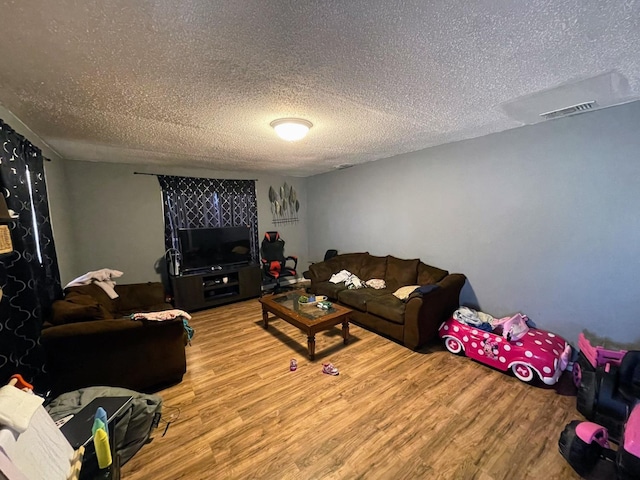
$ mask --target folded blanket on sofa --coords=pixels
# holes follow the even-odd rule
[[[91,271],[69,282],[64,288],[66,289],[70,287],[77,286],[87,285],[94,283],[102,288],[108,295],[112,299],[118,298],[119,295],[115,292],[114,288],[116,283],[114,279],[122,276],[124,272],[105,268],[95,271]]]

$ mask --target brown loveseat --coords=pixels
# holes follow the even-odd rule
[[[184,326],[181,319],[158,322],[152,321],[134,321],[127,318],[131,313],[157,311],[172,309],[171,305],[165,302],[165,293],[161,282],[144,284],[116,285],[115,290],[120,296],[112,301],[103,289],[95,284],[66,288],[64,300],[54,301],[52,317],[44,324],[41,339],[46,355],[46,365],[53,395],[89,386],[112,386],[147,392],[180,382],[186,369]]]
[[[405,260],[390,256],[374,256],[367,253],[351,253],[336,256],[328,260],[310,265],[309,273],[311,281],[310,292],[320,295],[326,295],[332,300],[353,309],[350,321],[388,337],[396,340],[408,348],[415,349],[421,346],[436,336],[439,325],[451,315],[459,305],[459,294],[467,278],[461,274],[450,274],[446,271],[423,263],[419,259]],[[384,279],[387,288],[377,290],[373,288],[350,289],[343,283],[333,284],[328,279],[342,270],[346,270],[355,275],[364,282],[373,279]],[[411,285],[419,285],[424,293],[414,292],[404,301],[397,298],[393,294],[398,288]]]

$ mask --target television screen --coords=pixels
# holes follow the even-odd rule
[[[225,266],[250,263],[251,259],[250,238],[250,227],[223,227],[221,228],[210,228],[178,229],[178,235],[182,260],[182,271],[194,270],[219,266]]]

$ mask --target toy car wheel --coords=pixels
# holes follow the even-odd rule
[[[512,365],[511,369],[514,375],[520,380],[526,383],[531,382],[534,378],[534,372],[532,368],[528,365],[523,363],[516,363]]]
[[[565,459],[578,474],[583,476],[592,470],[599,458],[603,448],[596,441],[589,444],[586,443],[576,435],[576,426],[582,422],[578,420],[575,420],[566,425],[560,436],[558,443],[560,452]]]
[[[585,416],[588,420],[593,420],[597,401],[597,385],[595,372],[591,372],[583,371],[580,385],[579,386],[577,394],[576,406],[577,410]]]
[[[579,362],[575,362],[573,365],[572,376],[574,385],[578,388],[580,387],[582,379],[582,368]]]
[[[457,339],[453,337],[449,336],[445,337],[445,346],[448,351],[454,354],[458,354],[462,353],[464,349],[462,343]]]

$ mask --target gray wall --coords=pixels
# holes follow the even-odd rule
[[[123,164],[63,161],[64,175],[50,179],[47,171],[52,204],[68,202],[69,207],[66,212],[52,212],[57,249],[72,249],[73,258],[60,258],[61,277],[63,285],[86,272],[102,268],[110,268],[124,271],[124,276],[119,279],[119,283],[132,283],[160,280],[156,264],[164,255],[164,229],[161,191],[156,176],[134,175],[134,172],[149,172],[166,174],[217,178],[258,179],[256,186],[257,191],[260,241],[265,230],[278,230],[286,241],[285,253],[299,256],[299,267],[307,267],[306,179],[195,169],[183,169],[160,167],[145,167]],[[269,186],[279,187],[285,181],[296,188],[301,205],[298,223],[273,226],[268,194]],[[58,215],[65,215],[71,223],[73,232],[72,244],[58,239]],[[64,180],[63,186],[56,183]],[[68,199],[62,198],[65,191]]]
[[[553,330],[575,343],[579,332],[585,329],[620,342],[640,341],[640,328],[635,307],[640,295],[640,217],[638,207],[640,203],[640,101],[630,104],[437,147],[310,178],[308,183],[309,221],[309,256],[319,258],[327,248],[337,248],[340,252],[365,251],[380,255],[391,254],[405,258],[420,258],[427,263],[468,275],[468,284],[463,291],[462,303],[473,305],[498,317],[521,311],[543,328]]]

